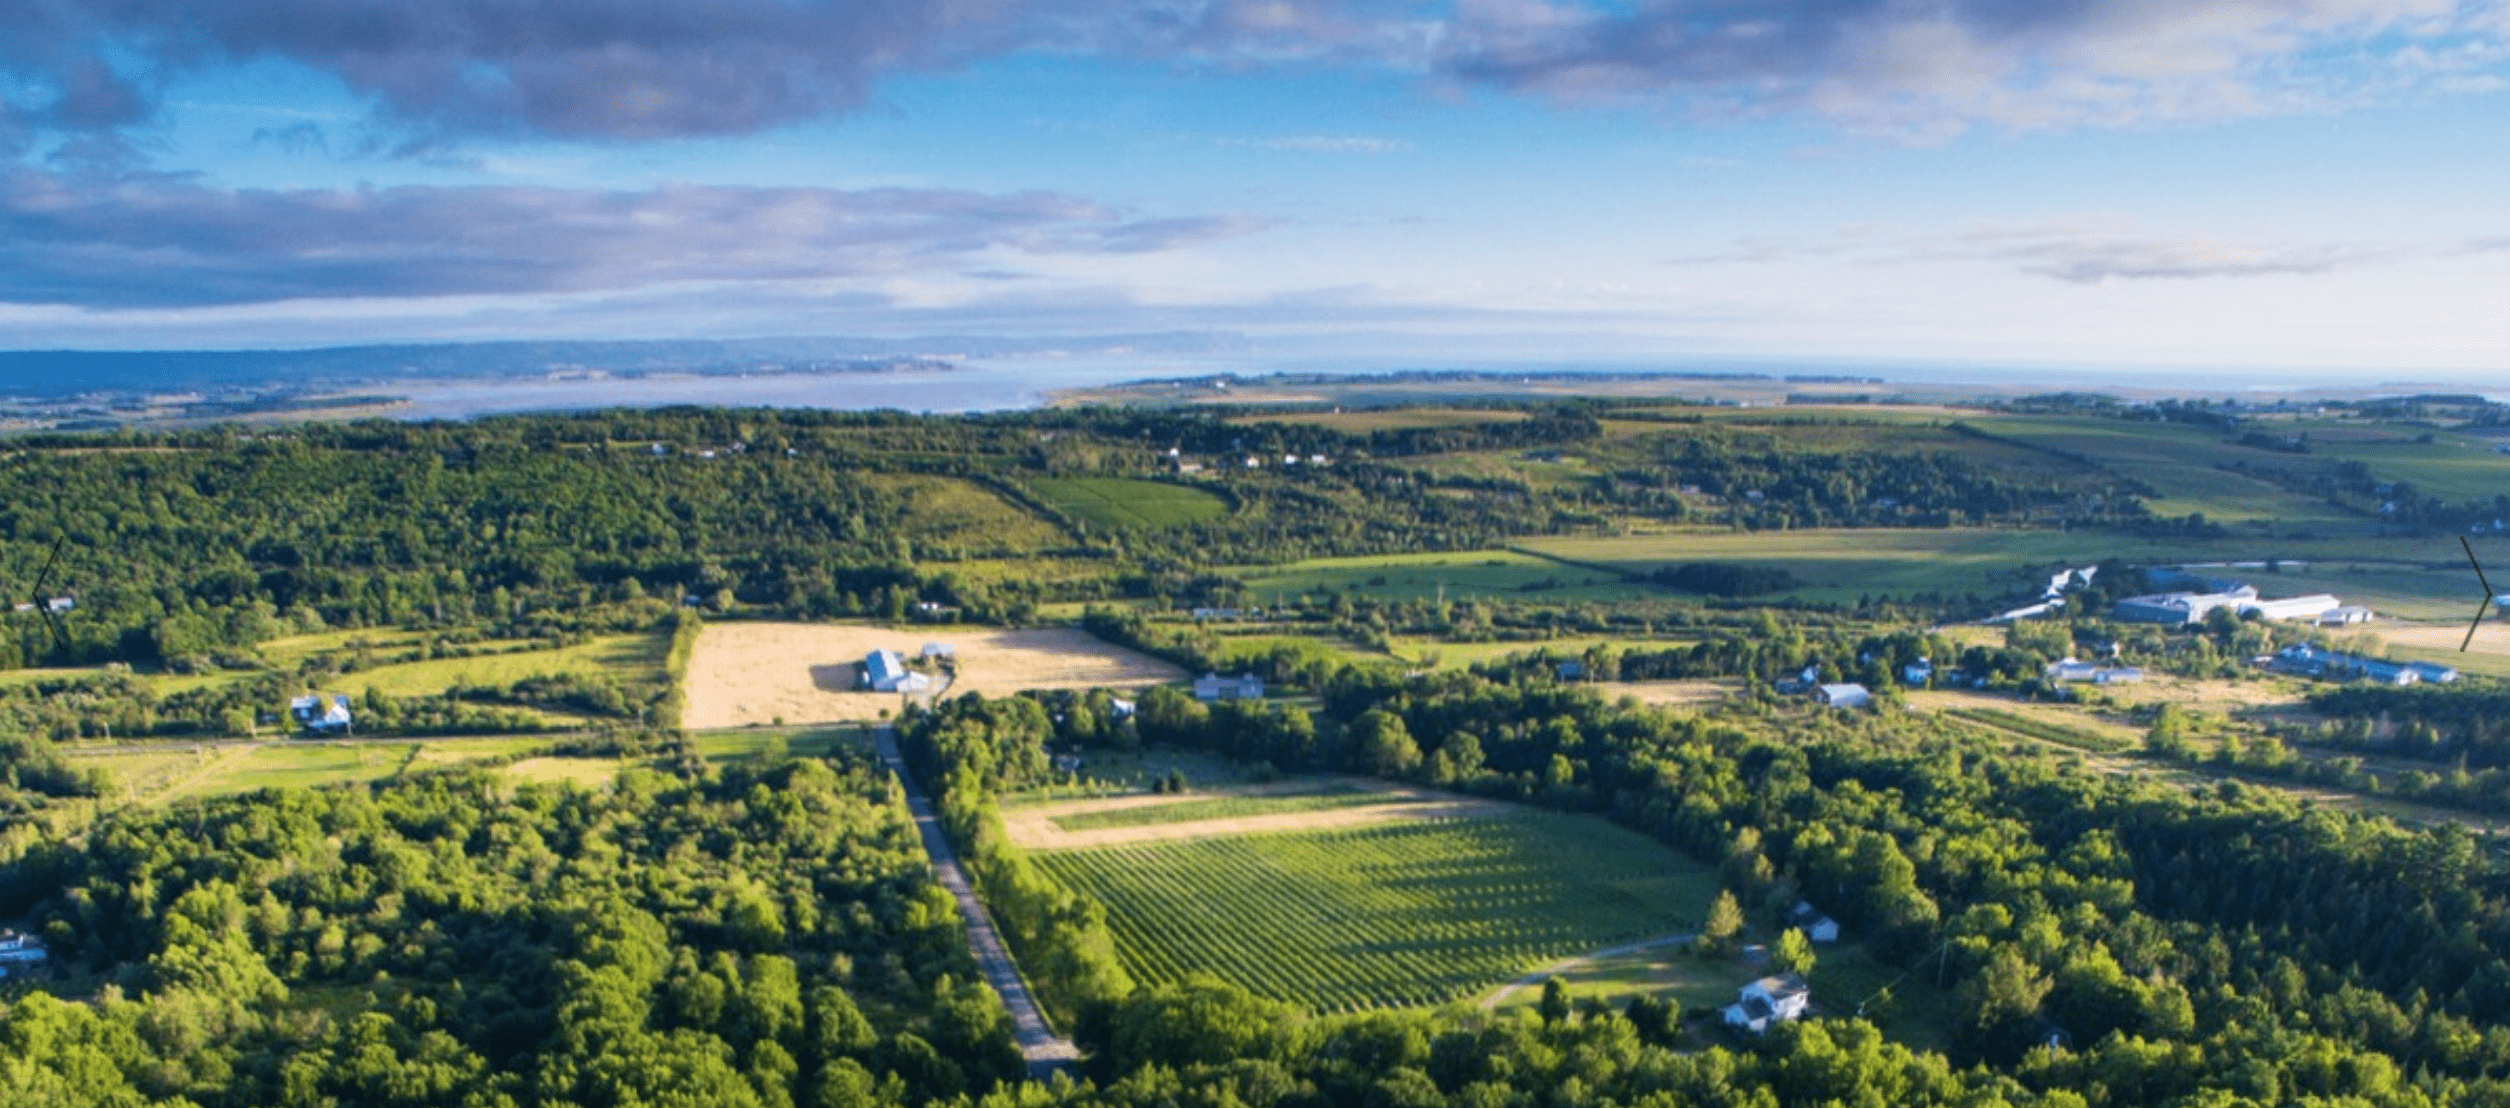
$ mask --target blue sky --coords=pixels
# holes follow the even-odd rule
[[[2510,8],[2493,0],[1458,0],[538,0],[35,0],[0,51],[0,348],[218,347],[477,338],[1234,331],[1283,348],[1458,357],[1502,347],[1605,360],[1760,358],[2281,369],[2390,377],[2510,380]]]

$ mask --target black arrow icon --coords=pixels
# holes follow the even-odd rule
[[[70,650],[69,640],[46,594],[53,572],[57,568],[61,552],[70,537],[64,532],[56,542],[42,570],[34,582],[30,605],[42,615],[49,627],[59,650],[66,655]]]
[[[2461,535],[2461,542],[2484,590],[2484,598],[2477,611],[2461,647],[2461,652],[2465,652],[2471,643],[2473,635],[2487,611],[2494,605],[2496,596],[2484,574],[2472,551],[2471,545],[2465,537]]]

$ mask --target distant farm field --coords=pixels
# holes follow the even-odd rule
[[[1036,478],[1027,483],[1034,494],[1063,514],[1104,528],[1158,528],[1212,520],[1226,515],[1230,507],[1224,498],[1204,490],[1166,482],[1115,478]]]
[[[694,730],[778,723],[868,722],[902,707],[899,694],[862,691],[857,686],[860,664],[873,650],[890,649],[912,657],[927,643],[954,648],[958,676],[937,694],[979,693],[993,699],[1026,690],[1145,686],[1184,678],[1175,666],[1070,629],[1002,630],[946,626],[896,628],[855,624],[727,622],[709,625],[700,636],[687,668],[683,725]]]
[[[1617,600],[1670,594],[1649,585],[1624,581],[1614,571],[1579,568],[1513,550],[1485,551],[1316,559],[1270,566],[1238,567],[1222,570],[1243,582],[1249,596],[1261,605],[1311,592],[1354,591],[1389,600],[1464,599],[1477,596],[1569,600]]]
[[[1440,407],[1390,407],[1340,411],[1325,411],[1228,417],[1227,422],[1240,425],[1272,423],[1323,427],[1352,434],[1363,434],[1383,430],[1406,430],[1522,421],[1528,417],[1524,411],[1503,409],[1483,410]]]
[[[1518,810],[1495,818],[1379,825],[1357,829],[1209,838],[1034,855],[1051,875],[1105,904],[1120,956],[1137,981],[1155,985],[1206,971],[1270,997],[1321,1011],[1436,1004],[1485,991],[1536,966],[1618,941],[1694,928],[1717,886],[1714,873],[1654,842],[1599,820]]]

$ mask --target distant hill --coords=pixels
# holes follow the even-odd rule
[[[1204,352],[1241,348],[1244,340],[1227,334],[1172,333],[1164,334],[1037,337],[928,336],[902,339],[803,337],[725,340],[535,341],[350,346],[299,350],[190,351],[0,351],[0,397],[44,399],[95,394],[322,388],[416,380],[535,377],[558,373],[599,371],[623,377],[662,373],[733,374],[768,372],[875,372],[903,368],[933,369],[965,358],[1033,353]]]

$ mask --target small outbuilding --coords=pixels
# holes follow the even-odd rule
[[[1837,942],[1840,936],[1840,928],[1837,922],[1806,901],[1798,901],[1790,910],[1787,917],[1787,926],[1803,932],[1810,942],[1825,944]]]

